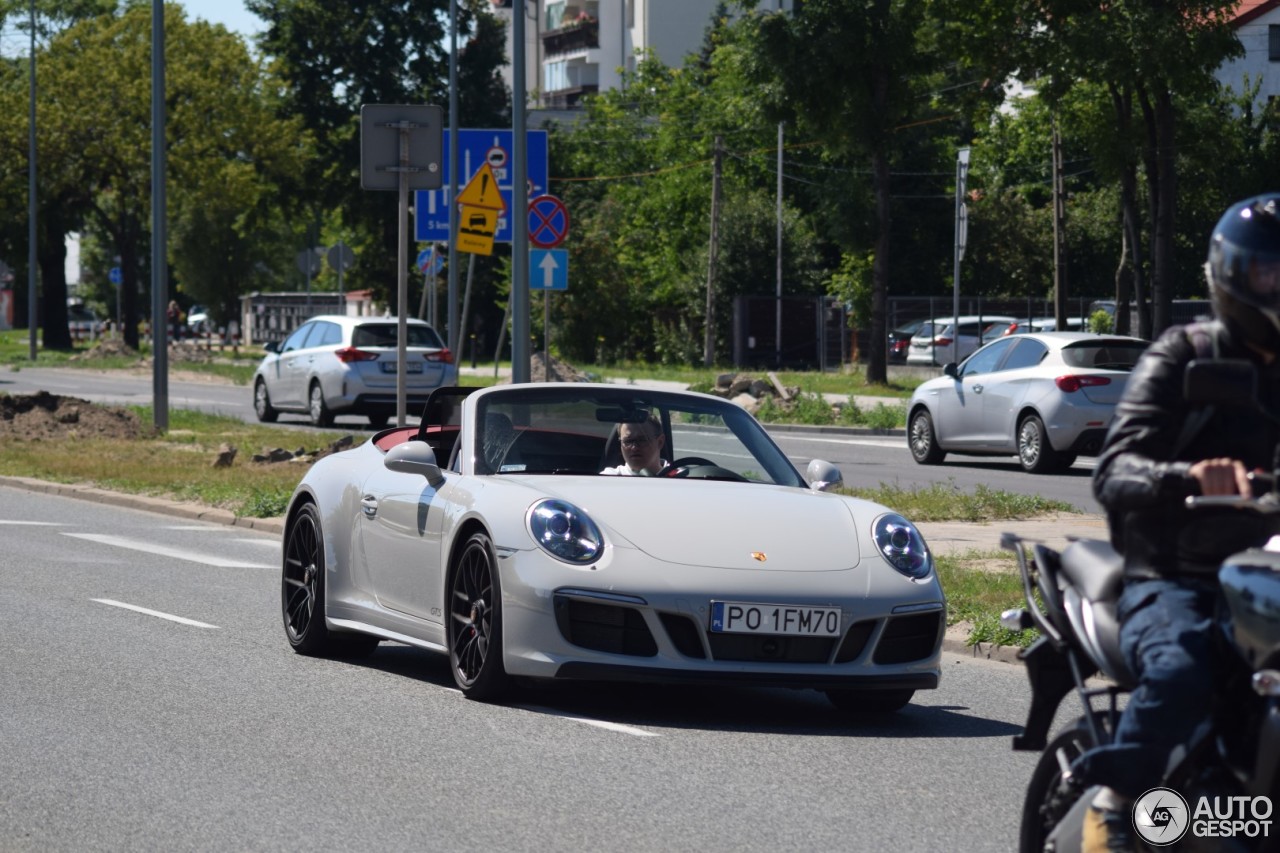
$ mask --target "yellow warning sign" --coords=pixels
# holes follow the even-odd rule
[[[493,240],[497,227],[499,210],[473,206],[463,205],[460,209],[460,217],[457,244],[457,250],[487,256],[492,254]]]
[[[507,207],[506,203],[500,192],[498,184],[491,165],[486,161],[466,185],[453,202],[458,205],[495,210],[501,212],[505,211]]]

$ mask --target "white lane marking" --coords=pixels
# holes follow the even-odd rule
[[[64,526],[60,523],[54,522],[38,521],[10,520],[0,519],[0,525],[19,525],[42,526]]]
[[[200,628],[217,629],[218,626],[154,610],[109,599],[90,599],[94,602],[125,609],[186,625]]]
[[[217,567],[238,568],[272,569],[277,567],[271,565],[224,559],[189,550],[174,548],[147,542],[117,536],[97,534],[65,533],[61,534],[107,545],[155,554]]]
[[[524,706],[529,710],[542,714],[553,716],[620,733],[638,737],[658,737],[657,733],[631,726],[583,717],[558,711],[544,707]]]

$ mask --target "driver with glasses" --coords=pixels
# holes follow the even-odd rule
[[[661,424],[655,414],[651,413],[645,421],[638,423],[624,423],[620,426],[618,436],[624,461],[621,465],[605,468],[599,473],[607,475],[638,476],[654,476],[666,466],[667,462],[660,457],[665,441]]]

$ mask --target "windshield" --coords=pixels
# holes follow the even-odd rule
[[[619,434],[623,426],[654,422],[660,425],[663,443],[662,462],[679,464],[694,456],[699,478],[736,480],[807,487],[802,477],[755,419],[735,404],[689,395],[632,389],[533,389],[505,389],[482,397],[477,404],[473,451],[478,473],[503,475],[556,474],[596,474],[622,463]]]

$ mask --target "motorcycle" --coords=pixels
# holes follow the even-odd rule
[[[1031,685],[1032,700],[1023,732],[1012,740],[1014,750],[1041,752],[1025,793],[1018,848],[1023,853],[1080,850],[1084,816],[1098,788],[1087,788],[1072,775],[1071,763],[1083,753],[1112,740],[1122,700],[1138,683],[1121,654],[1116,606],[1123,582],[1122,559],[1108,541],[1077,539],[1060,552],[1006,532],[1000,546],[1015,553],[1023,584],[1025,606],[1005,612],[1000,623],[1011,630],[1038,629],[1039,637],[1021,655]],[[1214,630],[1220,680],[1209,724],[1171,758],[1160,786],[1182,794],[1190,804],[1217,797],[1269,797],[1272,805],[1280,804],[1280,536],[1263,547],[1245,550],[1224,560],[1218,572],[1222,593]],[[1185,381],[1188,399],[1207,405],[1240,400],[1254,377],[1248,363],[1220,361],[1190,364]],[[1254,496],[1187,498],[1190,509],[1220,508],[1280,515],[1280,457],[1275,475],[1253,474]],[[1280,849],[1276,831],[1265,838],[1222,838],[1203,832],[1187,833],[1178,849]],[[1049,738],[1062,699],[1074,692],[1082,711],[1075,721]]]

